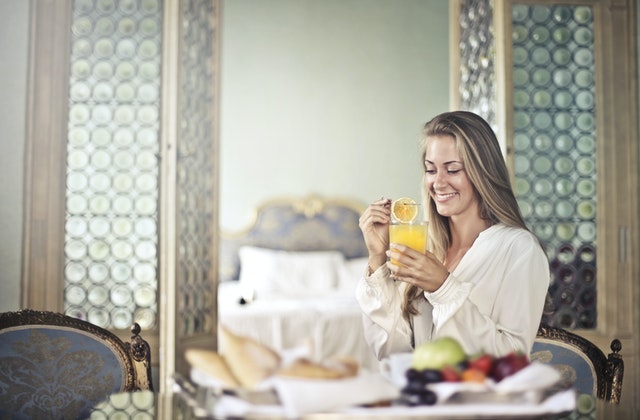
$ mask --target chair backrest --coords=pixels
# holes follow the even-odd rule
[[[87,416],[94,405],[112,393],[151,389],[150,350],[147,342],[139,336],[140,328],[136,323],[132,328],[132,343],[125,343],[114,334],[91,323],[58,313],[44,311],[23,310],[15,312],[0,313],[0,418],[28,418],[73,419]]]
[[[561,328],[541,325],[531,353],[531,359],[551,364],[559,370],[567,386],[572,386],[576,391],[578,395],[591,395],[611,403],[619,403],[621,394],[624,369],[623,359],[620,354],[621,342],[615,338],[610,345],[612,352],[607,356],[592,342],[581,336]]]

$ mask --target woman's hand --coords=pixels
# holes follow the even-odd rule
[[[433,292],[440,288],[450,274],[447,269],[432,253],[427,251],[423,254],[404,245],[398,244],[391,244],[391,248],[386,252],[388,256],[400,264],[391,263],[391,261],[386,263],[391,272],[392,278],[414,285],[427,292]]]
[[[390,210],[391,204],[391,199],[383,198],[371,204],[364,212],[359,219],[359,226],[362,232],[369,255],[369,268],[374,271],[386,262],[386,252],[389,246],[389,232],[388,228],[391,218],[391,214]]]

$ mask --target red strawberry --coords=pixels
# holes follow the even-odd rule
[[[491,355],[487,354],[482,354],[477,357],[473,358],[469,361],[469,368],[472,369],[478,370],[482,372],[486,375],[489,375],[493,366],[494,359]]]
[[[441,372],[442,376],[442,380],[446,382],[457,382],[461,381],[461,373],[457,370],[451,366],[446,365],[442,368]]]

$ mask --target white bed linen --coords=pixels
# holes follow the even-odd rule
[[[235,333],[252,338],[280,352],[284,350],[302,346],[309,346],[314,359],[319,360],[343,357],[351,357],[357,360],[363,369],[375,372],[379,371],[379,363],[365,341],[362,320],[362,313],[353,293],[338,292],[315,298],[281,298],[259,299],[243,305],[239,304],[241,293],[239,283],[234,281],[220,283],[218,293],[219,321]]]

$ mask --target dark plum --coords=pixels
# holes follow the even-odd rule
[[[422,373],[414,368],[409,368],[405,373],[406,378],[409,383],[414,382],[418,382],[422,381]]]
[[[434,391],[425,388],[419,395],[419,400],[421,405],[434,405],[437,401],[437,395]]]
[[[421,370],[421,374],[423,382],[427,384],[431,383],[435,383],[442,382],[443,380],[442,373],[440,370],[432,369],[426,369],[422,371]]]

